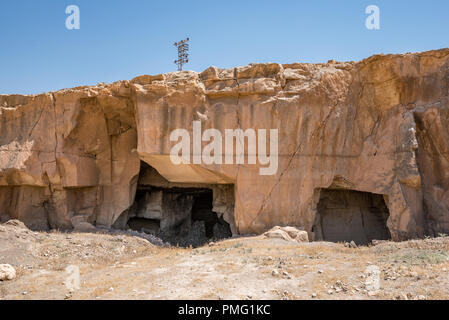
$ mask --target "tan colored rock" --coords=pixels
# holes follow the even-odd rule
[[[299,230],[298,228],[292,227],[286,226],[288,227],[283,227],[280,229],[288,233],[289,236],[293,239],[298,242],[309,242],[308,236],[307,232],[303,230]]]
[[[341,189],[380,195],[390,213],[386,224],[392,239],[398,240],[449,232],[449,61],[449,49],[414,54],[394,55],[377,55],[359,62],[331,62],[320,64],[255,64],[226,70],[212,67],[201,73],[186,71],[154,76],[142,76],[132,80],[90,87],[81,87],[33,96],[0,95],[0,213],[22,221],[32,229],[73,228],[72,217],[82,215],[89,224],[111,226],[134,204],[141,161],[153,167],[169,185],[214,185],[214,207],[231,225],[234,233],[262,233],[277,225],[301,226],[313,241],[320,213],[321,190]],[[173,165],[169,156],[174,143],[169,138],[174,129],[192,130],[192,121],[201,121],[202,129],[240,129],[262,128],[279,130],[280,149],[278,172],[272,176],[259,175],[260,165],[198,164]]]
[[[97,232],[98,230],[96,227],[91,224],[87,222],[81,222],[75,225],[73,231],[75,232],[79,232],[83,233],[84,232]]]
[[[286,241],[295,242],[309,242],[308,235],[306,231],[300,230],[294,227],[281,227],[277,226],[264,233],[265,238],[271,238],[271,239],[275,238],[282,239]]]
[[[14,268],[11,265],[7,264],[0,264],[0,281],[13,280],[16,276],[16,272]]]
[[[293,241],[293,240],[286,232],[279,229],[275,229],[273,230],[268,231],[263,235],[267,238],[276,239],[281,239],[287,241]]]
[[[73,230],[76,232],[95,232],[98,230],[95,226],[85,220],[89,217],[81,215],[79,215],[71,218],[71,222],[73,226]]]
[[[4,223],[5,225],[12,226],[23,229],[28,229],[23,222],[19,220],[12,219]]]

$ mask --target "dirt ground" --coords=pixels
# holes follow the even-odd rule
[[[197,248],[184,248],[162,247],[136,236],[86,233],[34,232],[19,224],[5,225],[0,225],[0,264],[10,264],[16,269],[17,277],[13,280],[0,282],[0,299],[231,299],[428,299],[449,299],[449,237],[442,236],[434,239],[415,240],[401,243],[383,242],[371,246],[353,248],[348,245],[322,242],[302,243],[290,242],[279,239],[267,239],[262,236],[234,238]]]

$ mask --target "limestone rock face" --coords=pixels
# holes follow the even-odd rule
[[[201,73],[187,71],[154,76],[144,76],[107,85],[74,88],[36,96],[0,95],[0,216],[21,220],[32,229],[73,228],[72,219],[95,225],[111,226],[134,204],[142,160],[153,168],[171,185],[214,185],[217,190],[233,185],[232,206],[227,192],[214,193],[214,211],[222,213],[236,233],[261,233],[277,225],[302,227],[314,240],[322,190],[333,189],[370,193],[382,196],[389,211],[386,226],[392,238],[397,240],[449,232],[449,49],[415,54],[395,55],[377,55],[359,62],[312,64],[257,64],[225,70],[212,67]],[[176,165],[170,160],[170,152],[175,143],[169,139],[173,131],[180,128],[192,133],[194,120],[201,124],[201,130],[216,129],[224,134],[226,129],[278,129],[279,151],[277,172],[273,175],[260,175],[261,164],[224,164],[187,163]],[[153,216],[157,214],[158,200],[154,198],[143,215]]]
[[[13,218],[23,220],[30,228],[37,229],[59,228],[68,229],[74,228],[71,219],[75,216],[84,216],[86,222],[109,225],[125,210],[133,203],[133,180],[139,173],[140,160],[135,150],[137,146],[137,132],[134,116],[134,106],[126,83],[117,83],[107,87],[102,86],[77,88],[42,95],[21,97],[13,96],[0,96],[0,179],[0,212]]]

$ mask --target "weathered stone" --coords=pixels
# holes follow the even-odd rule
[[[74,231],[77,232],[97,232],[98,230],[96,227],[91,224],[87,222],[81,222],[75,225],[74,226]]]
[[[156,76],[142,76],[130,81],[121,81],[111,84],[76,88],[32,96],[0,95],[0,215],[23,221],[31,229],[73,229],[72,218],[80,215],[85,217],[85,223],[111,227],[134,203],[141,160],[151,166],[170,184],[214,185],[214,212],[222,214],[234,233],[262,233],[277,225],[301,226],[313,241],[321,189],[340,189],[375,194],[382,197],[388,210],[387,228],[392,239],[397,240],[449,232],[449,49],[401,55],[377,55],[359,62],[311,64],[257,64],[225,70],[212,67],[200,74],[191,71],[177,72]],[[275,176],[260,176],[261,165],[197,164],[174,165],[170,159],[170,133],[177,128],[191,131],[193,121],[200,121],[203,131],[212,128],[219,130],[261,128],[279,130],[279,165]],[[151,217],[158,210],[149,209]]]
[[[149,192],[145,194],[142,205],[139,209],[137,213],[137,217],[141,218],[152,219],[162,219],[163,205],[163,191],[157,191],[155,192]]]
[[[270,230],[265,233],[264,234],[265,237],[270,238],[275,238],[282,239],[288,241],[295,242],[309,242],[307,232],[293,227],[282,227],[276,226]]]
[[[4,223],[6,225],[13,226],[23,229],[28,229],[23,222],[19,220],[12,219]]]
[[[16,272],[15,270],[11,265],[7,264],[0,264],[0,281],[11,280],[13,280],[16,276]]]

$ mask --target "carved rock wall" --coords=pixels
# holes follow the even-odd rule
[[[91,87],[82,87],[34,96],[9,95],[0,97],[0,217],[16,217],[37,228],[71,228],[74,217],[101,225],[111,226],[134,202],[141,160],[146,162],[171,184],[207,184],[225,188],[233,184],[233,213],[223,204],[222,209],[233,222],[235,233],[261,233],[276,225],[292,225],[304,228],[313,240],[313,228],[321,189],[336,188],[379,194],[384,197],[390,213],[387,225],[393,239],[398,240],[449,231],[449,49],[415,54],[374,56],[360,62],[312,64],[257,64],[225,70],[212,67],[201,73],[180,72],[154,76],[142,76],[132,80]],[[192,132],[192,121],[201,121],[202,129],[279,129],[279,164],[277,173],[272,176],[260,176],[259,165],[203,164],[173,165],[169,158],[171,146],[170,135],[173,130],[182,128]]]

